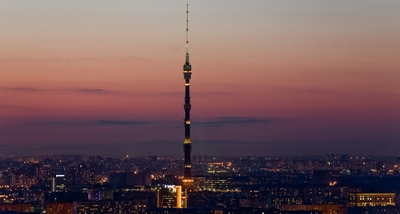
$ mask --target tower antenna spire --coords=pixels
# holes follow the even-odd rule
[[[183,70],[187,72],[188,72],[192,73],[190,72],[191,70],[191,65],[189,59],[189,53],[188,48],[189,48],[188,31],[189,33],[188,24],[189,22],[188,17],[188,13],[189,13],[188,9],[188,5],[187,3],[186,16],[186,50],[185,63],[183,67]],[[188,76],[188,79],[190,79],[190,76]],[[187,79],[187,77],[184,78]]]
[[[189,61],[189,53],[188,49],[189,45],[188,36],[189,31],[188,26],[189,21],[188,18],[188,13],[189,13],[188,9],[188,5],[187,3],[186,18],[186,63],[189,64],[190,64]]]

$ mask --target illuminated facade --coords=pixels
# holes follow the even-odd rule
[[[188,43],[189,45],[188,38],[188,6],[187,4],[186,17],[186,53],[185,62],[183,66],[183,71],[185,82],[185,91],[184,106],[185,116],[184,120],[185,134],[184,147],[183,145],[184,151],[184,175],[182,183],[184,190],[184,207],[187,208],[187,191],[193,187],[193,179],[191,173],[191,153],[192,145],[190,135],[190,111],[191,107],[190,100],[190,82],[192,71],[191,73],[192,68],[189,60]]]
[[[395,206],[395,193],[370,193],[360,192],[357,192],[353,193],[348,193],[348,197],[349,205],[352,206],[357,206],[361,207],[370,206]]]

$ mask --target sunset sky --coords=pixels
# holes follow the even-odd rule
[[[336,153],[356,155],[400,155],[400,1],[390,0],[321,1],[317,0],[287,1],[202,0],[189,2],[189,50],[193,73],[191,83],[192,154],[223,155],[297,156]],[[183,156],[184,127],[183,122],[184,83],[182,68],[185,58],[185,35],[186,1],[145,0],[131,1],[86,0],[82,1],[4,1],[0,5],[0,156],[55,153],[60,154],[129,155],[134,156],[157,155]]]

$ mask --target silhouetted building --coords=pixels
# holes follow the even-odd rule
[[[108,182],[114,186],[118,187],[119,186],[123,186],[127,185],[127,181],[128,175],[130,173],[124,172],[110,172],[108,176]]]
[[[331,181],[332,183],[331,170],[314,170],[313,173],[313,183],[318,184],[329,184]]]

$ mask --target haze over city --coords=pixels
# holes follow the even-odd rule
[[[348,153],[358,155],[398,155],[400,138],[400,23],[400,2],[396,1],[250,1],[190,1],[190,15],[189,48],[192,66],[191,93],[192,154],[227,155],[254,155],[285,156],[322,155],[328,153]],[[2,2],[0,13],[0,156],[47,153],[110,155],[167,155],[182,156],[182,143],[184,139],[183,116],[184,80],[182,74],[182,65],[185,59],[185,1],[12,1]]]

